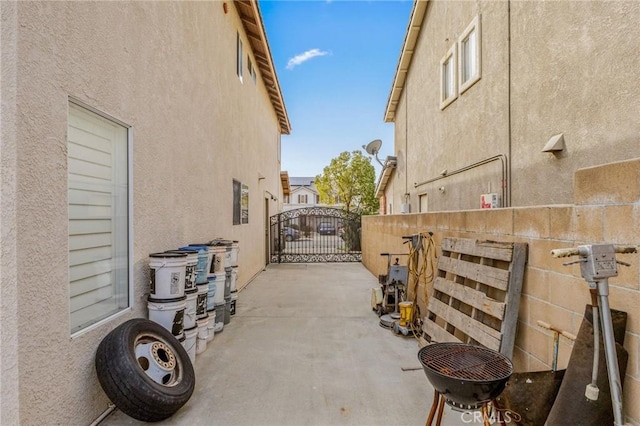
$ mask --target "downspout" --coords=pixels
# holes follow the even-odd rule
[[[409,204],[410,197],[408,191],[408,129],[408,117],[409,113],[408,108],[408,97],[409,93],[408,86],[408,71],[405,80],[405,91],[404,89],[405,97],[405,192],[403,196],[405,203]]]
[[[508,18],[507,24],[508,30],[508,91],[508,146],[507,171],[506,182],[504,183],[507,187],[505,192],[506,196],[504,207],[511,207],[511,201],[512,191],[511,182],[512,160],[512,117],[511,110],[512,106],[511,97],[511,79],[512,81],[511,72],[511,0],[507,0]]]

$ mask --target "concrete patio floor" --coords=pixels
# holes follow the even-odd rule
[[[414,338],[399,337],[378,325],[378,318],[370,307],[371,288],[378,286],[377,279],[359,263],[293,264],[271,265],[239,293],[236,314],[195,361],[196,389],[188,403],[169,419],[158,424],[176,425],[424,425],[433,397],[433,390],[422,370],[402,371],[402,367],[421,367],[417,358],[418,344]],[[141,425],[117,409],[100,425]],[[447,408],[442,425],[469,424],[471,419]]]

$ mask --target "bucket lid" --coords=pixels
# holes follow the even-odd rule
[[[184,329],[184,333],[186,334],[188,333],[190,334],[197,333],[197,326],[195,326],[193,327],[188,329]]]
[[[183,252],[189,254],[197,254],[198,252],[199,251],[191,248],[178,248],[180,249],[172,250],[168,250],[164,252],[169,253],[181,253]]]
[[[155,253],[149,254],[149,257],[160,258],[179,258],[186,257],[188,253],[174,252],[164,252],[162,253]]]
[[[193,243],[195,244],[190,244],[187,246],[191,247],[195,247],[204,248],[209,249],[207,248],[211,245],[207,243]]]
[[[183,297],[168,299],[157,299],[150,297],[147,298],[148,301],[154,303],[171,303],[186,300],[187,296],[181,296]]]
[[[197,288],[191,288],[187,290],[185,290],[185,294],[189,295],[190,294],[196,294],[198,292]]]

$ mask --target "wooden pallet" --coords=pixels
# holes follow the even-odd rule
[[[444,238],[442,245],[442,253],[439,258],[433,293],[429,300],[427,312],[423,324],[424,338],[429,342],[460,342],[478,344],[497,351],[510,358],[513,351],[522,284],[527,255],[527,243],[510,243],[454,238]]]

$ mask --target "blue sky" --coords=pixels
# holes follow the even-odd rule
[[[393,124],[384,122],[384,113],[412,6],[412,0],[391,0],[387,1],[303,0],[296,1],[260,0],[259,4],[272,55],[292,128],[291,135],[282,136],[282,170],[288,171],[290,176],[316,176],[341,152],[357,150],[374,139],[382,139],[383,145],[379,155],[381,159],[393,154]],[[373,160],[377,172],[381,171],[379,165]]]

